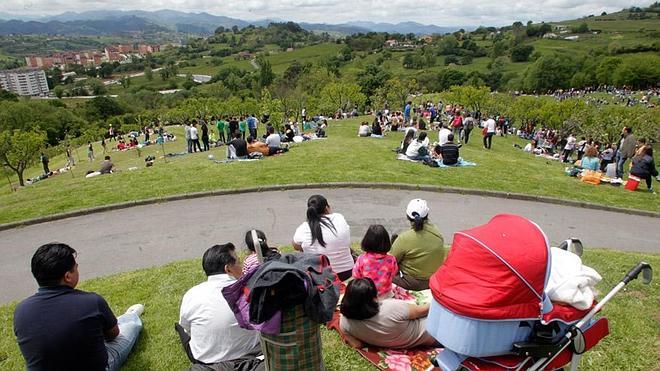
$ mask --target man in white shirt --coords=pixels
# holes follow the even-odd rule
[[[564,150],[562,155],[563,159],[563,162],[570,162],[570,158],[575,148],[577,140],[575,136],[571,133],[567,139],[566,145],[564,146]]]
[[[199,141],[198,130],[196,127],[197,123],[193,123],[191,127],[190,128],[190,139],[192,143],[192,151],[196,153],[198,149],[200,153],[201,152],[202,152],[201,146]]]
[[[486,129],[486,133],[484,136],[483,140],[484,148],[489,149],[491,149],[492,142],[492,138],[494,135],[496,131],[496,123],[494,119],[490,118],[485,121],[484,126]]]
[[[267,133],[268,137],[267,135],[265,142],[267,145],[269,149],[269,155],[277,154],[279,150],[280,152],[281,146],[281,138],[279,134],[275,133],[274,129],[272,126],[268,128]]]
[[[428,146],[429,142],[427,135],[427,133],[422,131],[419,135],[417,139],[412,141],[409,145],[406,151],[406,156],[413,160],[423,160],[429,157],[427,146]]]
[[[223,245],[216,245],[208,249],[203,255],[202,266],[209,280],[192,287],[183,297],[180,310],[180,324],[191,338],[189,344],[192,355],[198,361],[209,365],[218,364],[229,365],[237,363],[253,362],[258,367],[261,363],[255,357],[260,354],[260,342],[257,332],[240,328],[234,315],[221,292],[222,288],[233,284],[242,274],[242,265],[235,253],[235,247],[231,242]]]
[[[442,146],[448,142],[448,138],[449,134],[452,134],[452,131],[447,128],[447,124],[443,123],[441,128],[439,132],[439,145]]]

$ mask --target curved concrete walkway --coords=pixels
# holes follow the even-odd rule
[[[58,241],[68,243],[79,252],[81,279],[86,279],[153,266],[188,258],[200,258],[203,252],[213,244],[230,241],[242,247],[244,234],[249,228],[258,228],[265,231],[272,245],[289,244],[296,227],[304,220],[307,198],[314,193],[326,195],[334,211],[344,214],[351,228],[352,241],[359,241],[369,224],[384,224],[390,233],[399,232],[408,227],[404,212],[408,201],[417,197],[426,199],[431,207],[430,220],[440,228],[447,244],[451,243],[452,233],[484,223],[497,213],[514,213],[530,218],[539,224],[554,245],[568,237],[579,237],[586,247],[608,247],[627,251],[660,252],[658,244],[660,219],[651,217],[518,200],[423,191],[345,188],[341,189],[310,189],[237,194],[182,200],[103,212],[18,228],[0,231],[0,303],[21,299],[33,293],[37,286],[30,272],[30,259],[36,248],[45,242]]]

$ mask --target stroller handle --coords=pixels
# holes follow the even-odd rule
[[[650,264],[645,262],[640,262],[627,273],[621,282],[627,284],[631,281],[638,278],[639,274],[642,273],[643,277],[643,282],[646,284],[650,283],[652,279],[652,268]]]

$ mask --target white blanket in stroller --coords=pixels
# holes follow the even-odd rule
[[[596,292],[595,285],[603,278],[593,268],[583,265],[580,257],[570,252],[554,247],[551,250],[551,272],[546,288],[546,292],[551,301],[563,302],[581,310],[589,309],[593,303]]]

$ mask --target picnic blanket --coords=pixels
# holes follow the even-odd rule
[[[473,162],[467,161],[461,158],[459,158],[458,163],[455,165],[444,165],[441,160],[436,159],[434,160],[438,165],[437,167],[441,168],[464,167],[472,166],[476,166],[477,164]],[[409,157],[404,154],[398,154],[397,156],[397,160],[407,161],[412,162],[421,162],[423,161],[410,159]]]
[[[380,370],[387,371],[412,371],[439,370],[439,368],[433,367],[432,361],[442,350],[442,348],[422,347],[411,349],[389,349],[370,346],[359,349],[355,349],[360,355]],[[429,301],[431,297],[430,289],[419,292],[407,291],[405,295],[399,287],[395,292],[395,298],[412,301],[418,304],[421,304]],[[336,331],[345,342],[343,335],[339,329],[339,323],[340,313],[338,309],[334,313],[332,320],[326,324],[327,329]],[[342,283],[341,290],[342,296],[346,286]]]
[[[434,368],[432,362],[436,355],[442,351],[442,348],[430,348],[430,347],[410,349],[388,349],[370,346],[359,349],[355,349],[359,354],[380,370],[387,371],[424,371],[430,368],[439,370],[439,368]],[[345,340],[339,329],[339,311],[336,311],[331,321],[325,325],[330,330],[334,330]]]

